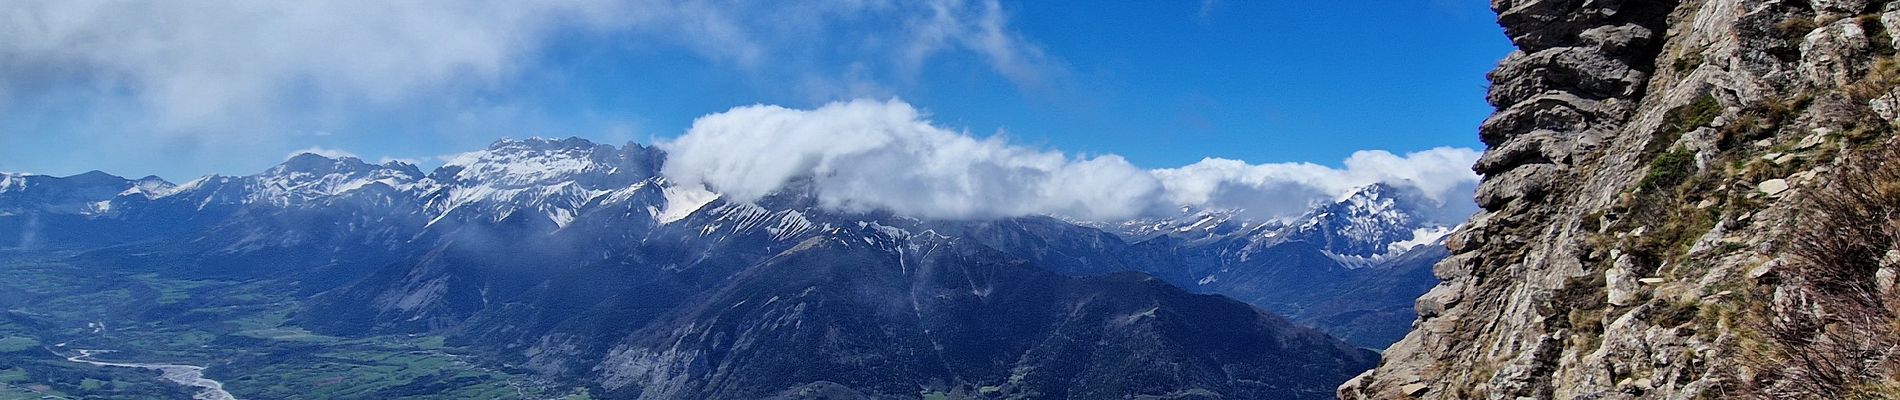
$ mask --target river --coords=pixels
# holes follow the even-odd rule
[[[110,350],[93,350],[77,349],[78,355],[67,357],[68,361],[101,366],[152,369],[161,371],[163,378],[179,385],[201,388],[199,392],[192,397],[196,400],[236,400],[236,398],[222,388],[222,383],[215,380],[204,378],[203,373],[204,367],[191,365],[143,363],[128,363],[99,361],[88,359],[96,354],[108,352]]]

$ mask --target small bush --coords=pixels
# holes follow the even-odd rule
[[[1858,81],[1844,88],[1850,100],[1856,103],[1862,103],[1888,94],[1891,90],[1900,85],[1900,62],[1891,57],[1878,59],[1864,76]]]
[[[1605,313],[1604,309],[1608,306],[1607,283],[1602,273],[1567,278],[1562,287],[1552,292],[1544,311],[1546,315],[1562,315],[1548,322],[1558,328],[1569,328],[1574,335],[1571,339],[1580,347],[1592,350],[1599,345],[1603,328],[1602,323]]]
[[[1879,19],[1879,14],[1867,14],[1858,17],[1856,21],[1868,37],[1874,53],[1881,56],[1891,56],[1895,54],[1895,49],[1892,44],[1892,38],[1885,26]]]
[[[1666,114],[1658,132],[1646,146],[1646,154],[1657,154],[1671,146],[1685,134],[1697,128],[1710,125],[1724,110],[1719,101],[1712,95],[1704,95],[1691,103],[1671,110]]]
[[[1599,309],[1608,304],[1607,289],[1607,282],[1602,274],[1590,274],[1590,275],[1568,278],[1565,283],[1560,289],[1553,291],[1550,302],[1553,309]]]
[[[1639,187],[1646,191],[1656,191],[1673,190],[1685,181],[1694,171],[1694,156],[1692,152],[1681,149],[1665,153],[1652,160],[1649,170],[1641,181]]]
[[[1580,352],[1590,352],[1601,346],[1602,336],[1604,328],[1602,321],[1605,313],[1600,309],[1593,309],[1587,310],[1579,309],[1570,311],[1567,315],[1574,341]]]
[[[1688,55],[1675,59],[1672,64],[1673,70],[1678,73],[1684,73],[1692,71],[1700,66],[1705,60],[1699,55]]]
[[[1653,304],[1648,315],[1651,322],[1659,326],[1672,327],[1683,325],[1695,320],[1700,311],[1700,304],[1693,301],[1660,301]]]
[[[1812,18],[1801,16],[1797,16],[1783,21],[1776,24],[1776,30],[1781,33],[1785,46],[1798,49],[1804,40],[1806,35],[1819,28],[1820,24]]]
[[[1780,99],[1770,99],[1765,102],[1767,106],[1766,111],[1767,117],[1772,121],[1778,122],[1785,121],[1790,121],[1797,117],[1801,111],[1806,109],[1813,100],[1813,95],[1804,93],[1793,98],[1784,100]]]

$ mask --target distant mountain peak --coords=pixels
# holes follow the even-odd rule
[[[548,150],[569,149],[591,149],[602,146],[613,147],[613,145],[601,144],[579,137],[555,138],[533,136],[522,138],[503,138],[491,143],[486,150],[491,151]]]
[[[367,163],[358,158],[345,156],[336,158],[308,152],[294,155],[265,173],[267,174],[303,173],[314,174],[347,173],[377,169],[383,167]]]
[[[1383,198],[1391,196],[1400,190],[1396,187],[1390,184],[1383,182],[1377,182],[1361,186],[1347,193],[1341,200],[1357,197],[1372,198]]]
[[[649,148],[634,144],[623,147],[595,143],[582,138],[553,139],[534,137],[525,139],[505,139],[494,142],[487,150],[463,153],[448,160],[434,175],[438,180],[458,182],[477,183],[503,188],[516,188],[550,185],[573,181],[589,187],[623,186],[652,177],[657,170],[657,159]]]
[[[1304,241],[1321,247],[1327,255],[1352,268],[1379,264],[1420,246],[1436,244],[1452,231],[1452,226],[1435,222],[1433,215],[1443,213],[1442,206],[1431,202],[1421,191],[1413,187],[1376,183],[1356,189],[1338,201],[1322,205],[1305,215],[1286,236],[1286,240]]]
[[[1064,220],[1072,224],[1090,227],[1114,233],[1128,240],[1139,241],[1164,236],[1190,240],[1214,238],[1256,228],[1274,223],[1270,221],[1256,221],[1245,218],[1242,210],[1220,209],[1202,209],[1183,205],[1178,215],[1155,218],[1143,218],[1110,223],[1089,221]]]
[[[1303,242],[1313,245],[1348,268],[1379,265],[1417,247],[1440,242],[1453,226],[1442,222],[1438,216],[1457,212],[1426,196],[1423,191],[1409,185],[1380,182],[1355,188],[1328,202],[1320,202],[1301,215],[1289,218],[1265,219],[1249,216],[1245,210],[1199,209],[1185,206],[1176,216],[1140,219],[1111,223],[1072,221],[1077,224],[1113,232],[1130,241],[1142,241],[1159,237],[1167,237],[1192,243],[1213,243],[1236,240],[1243,247],[1233,256],[1244,259],[1254,252],[1291,242]]]
[[[126,195],[141,195],[150,198],[171,190],[171,184],[155,177],[149,177],[135,181],[93,169],[93,171],[62,177],[20,173],[0,173],[0,215],[31,213],[74,214],[99,214],[110,210],[112,199]]]
[[[91,183],[106,182],[113,182],[124,181],[124,178],[98,170],[91,170],[83,173],[61,178],[66,180],[87,182]]]
[[[148,199],[167,195],[175,191],[178,186],[157,176],[153,175],[149,175],[133,181],[133,186],[120,193],[121,196],[138,195]]]

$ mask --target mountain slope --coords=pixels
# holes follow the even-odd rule
[[[645,398],[756,398],[816,385],[874,398],[914,396],[919,389],[965,394],[999,390],[1088,399],[1114,393],[1200,394],[1247,398],[1317,398],[1331,396],[1325,384],[1367,367],[1370,354],[1231,300],[1190,294],[1148,277],[1077,278],[1058,275],[976,241],[938,234],[947,224],[909,220],[875,221],[808,208],[809,198],[788,194],[751,204],[714,201],[678,221],[648,224],[651,230],[616,245],[568,247],[598,233],[585,218],[545,238],[513,242],[505,249],[449,241],[414,264],[394,266],[319,298],[302,317],[328,330],[451,331],[451,341],[491,350],[493,356],[556,376],[590,376],[612,395]],[[1188,326],[1162,324],[1162,331],[1123,332],[1114,319],[1149,311],[1191,322]],[[1172,372],[1154,377],[1154,365],[1193,366],[1204,373]],[[1012,373],[1041,370],[1053,375],[1030,374],[1007,384]],[[1120,366],[1103,370],[1084,368],[1100,362]]]
[[[616,147],[579,140],[502,140],[483,150],[462,154],[426,175],[413,165],[301,154],[256,175],[204,177],[175,187],[130,190],[139,183],[99,174],[60,181],[34,180],[9,191],[21,214],[0,216],[0,227],[24,228],[29,218],[45,229],[76,234],[45,241],[78,263],[128,273],[268,284],[302,298],[289,323],[328,336],[437,335],[488,365],[527,370],[562,384],[593,388],[607,397],[657,399],[801,397],[816,393],[859,398],[908,398],[930,393],[956,397],[1104,398],[1111,397],[1307,399],[1329,397],[1333,385],[1370,366],[1375,355],[1235,300],[1184,291],[1139,273],[1141,266],[1121,260],[1134,248],[1115,235],[1046,217],[977,221],[927,221],[881,213],[845,213],[820,208],[805,181],[753,202],[730,202],[700,188],[682,187],[656,175],[665,154],[635,145]],[[76,191],[46,182],[83,182]]]
[[[67,235],[40,241],[82,264],[131,273],[244,282],[267,282],[302,299],[289,323],[328,336],[438,335],[486,365],[522,370],[611,397],[652,399],[777,397],[908,398],[924,393],[963,398],[1010,396],[1041,398],[1323,398],[1339,382],[1371,366],[1374,354],[1253,306],[1294,314],[1299,322],[1346,334],[1359,346],[1382,347],[1409,316],[1392,310],[1431,283],[1409,260],[1439,256],[1428,233],[1444,227],[1419,215],[1431,207],[1402,188],[1375,185],[1293,220],[1253,224],[1230,212],[1199,213],[1197,221],[1156,220],[1147,232],[1125,236],[1045,216],[970,221],[916,219],[883,212],[841,212],[820,207],[809,180],[799,180],[756,202],[732,202],[702,188],[677,185],[657,175],[666,154],[646,147],[601,145],[578,139],[505,140],[454,158],[428,174],[411,165],[301,154],[256,175],[204,177],[172,188],[99,175],[76,179],[104,189],[76,191],[38,181],[7,192],[21,214],[0,215],[0,228],[24,230],[26,220]]]
[[[1456,213],[1456,200],[1428,200],[1412,189],[1375,183],[1334,201],[1319,204],[1303,215],[1287,220],[1252,221],[1232,212],[1194,212],[1175,219],[1150,220],[1118,225],[1125,236],[1141,240],[1115,252],[1114,260],[1097,263],[1105,265],[1125,265],[1199,292],[1221,294],[1262,307],[1367,348],[1382,348],[1398,340],[1410,326],[1412,301],[1438,281],[1429,272],[1431,264],[1444,257],[1442,237],[1453,229],[1439,216]]]
[[[745,272],[711,294],[708,300],[624,339],[598,368],[608,389],[640,393],[645,398],[757,398],[828,382],[844,383],[865,398],[910,398],[920,389],[963,396],[1025,396],[1033,398],[1098,398],[1136,395],[1247,398],[1330,398],[1307,387],[1368,364],[1371,355],[1231,300],[1188,293],[1151,278],[1131,274],[1075,279],[1040,271],[995,251],[949,243],[931,243],[931,251],[909,260],[876,249],[876,245],[814,238]]]

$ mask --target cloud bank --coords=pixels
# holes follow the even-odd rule
[[[1238,160],[1211,158],[1183,167],[1151,171],[1167,188],[1168,204],[1227,209],[1241,209],[1273,216],[1283,216],[1303,211],[1314,201],[1339,197],[1357,188],[1374,183],[1416,188],[1430,200],[1453,206],[1468,202],[1479,177],[1470,169],[1480,155],[1479,151],[1467,148],[1441,147],[1400,155],[1381,150],[1366,150],[1355,152],[1342,162],[1343,169],[1308,163],[1249,164]],[[1454,215],[1460,220],[1469,214]]]
[[[1378,182],[1417,188],[1430,198],[1447,203],[1463,202],[1478,178],[1469,168],[1479,154],[1473,149],[1441,148],[1402,155],[1376,150],[1356,152],[1339,169],[1311,163],[1251,164],[1236,160],[1208,159],[1180,168],[1144,170],[1115,155],[1084,157],[1012,144],[1002,137],[983,138],[933,125],[925,115],[903,101],[855,100],[804,110],[762,105],[741,107],[697,119],[685,135],[659,145],[670,153],[662,174],[681,184],[703,184],[737,201],[754,201],[800,179],[808,179],[822,206],[853,211],[880,209],[926,218],[967,219],[1043,214],[1099,220],[1111,220],[1169,214],[1182,206],[1246,210],[1260,217],[1284,217],[1302,211],[1312,203],[1343,195],[1355,188]]]

